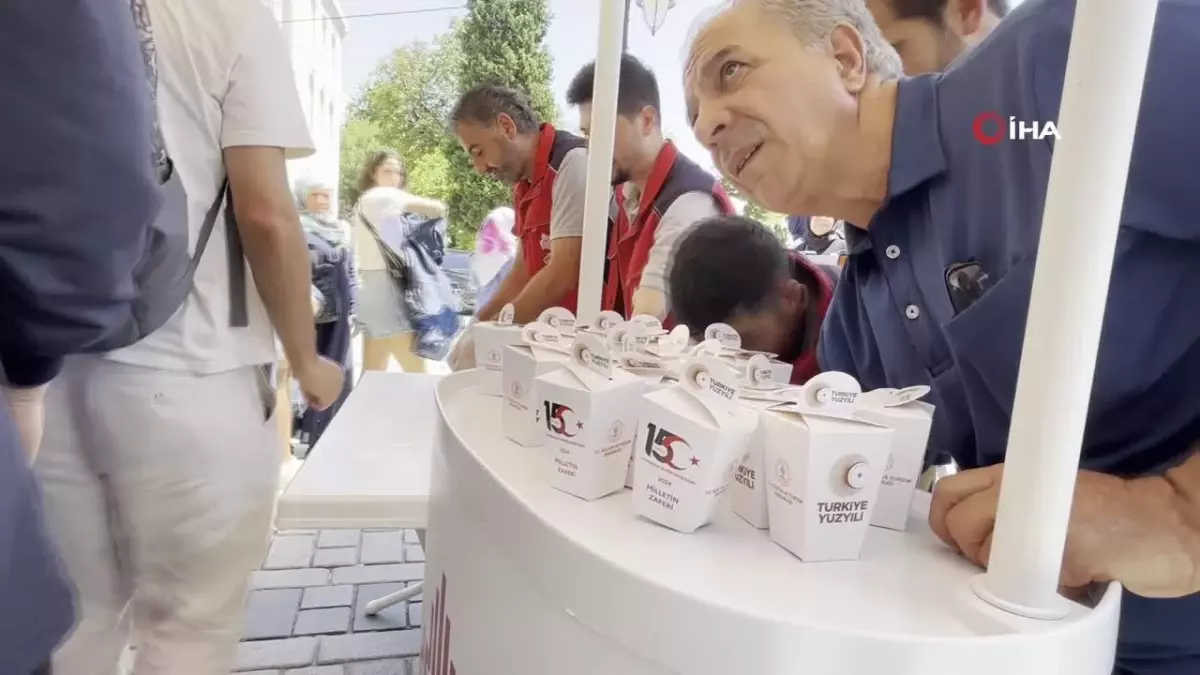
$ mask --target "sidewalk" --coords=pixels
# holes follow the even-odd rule
[[[252,574],[246,617],[235,672],[257,675],[420,675],[419,656],[421,637],[421,595],[408,603],[391,607],[372,618],[363,614],[366,603],[423,579],[424,557],[414,531],[386,530],[330,530],[322,531],[278,531],[261,570]]]

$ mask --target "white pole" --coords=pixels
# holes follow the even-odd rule
[[[998,607],[1023,616],[1047,619],[1061,618],[1067,606],[1057,590],[1116,241],[1156,9],[1158,0],[1078,0],[1057,127],[1060,135],[1053,156],[1008,445],[988,571],[974,587],[979,596]]]
[[[609,207],[612,189],[611,183],[620,59],[623,52],[626,6],[625,0],[601,0],[589,143],[587,185],[584,209],[584,228],[580,266],[577,314],[581,323],[591,322],[599,312],[602,294]]]

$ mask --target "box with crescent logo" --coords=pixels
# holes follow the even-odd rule
[[[480,372],[480,393],[491,396],[501,396],[503,392],[502,387],[502,371],[504,351],[507,346],[522,343],[522,328],[513,324],[513,305],[506,305],[501,311],[496,321],[480,322],[472,328],[475,350],[476,367]]]
[[[772,540],[807,562],[857,560],[870,525],[893,438],[893,430],[856,416],[854,401],[859,392],[857,382],[842,373],[823,373],[804,386],[806,395],[800,400],[773,407],[761,415],[766,439],[764,461],[768,491],[769,532]],[[850,387],[840,382],[841,378],[848,380]]]
[[[874,526],[901,531],[906,529],[917,482],[923,469],[930,430],[935,406],[918,400],[930,391],[928,387],[920,386],[901,389],[881,389],[863,393],[857,401],[857,413],[862,419],[893,429],[892,451],[885,466],[877,502],[871,522]]]
[[[689,361],[678,384],[647,394],[644,398],[635,445],[633,497],[635,513],[679,532],[691,533],[712,521],[732,480],[735,468],[754,436],[758,423],[758,413],[739,403],[739,383],[736,371],[712,357],[702,356]]]
[[[553,487],[586,500],[594,500],[622,490],[646,384],[642,378],[620,369],[602,337],[586,332],[576,335],[569,356],[563,367],[535,378],[546,445],[551,451],[552,470],[550,479]]]
[[[502,414],[502,427],[506,437],[523,446],[535,447],[544,445],[546,434],[543,407],[537,393],[536,377],[563,367],[569,358],[570,340],[545,324],[534,322],[523,327],[523,344],[507,346],[503,360],[502,381],[505,402]]]

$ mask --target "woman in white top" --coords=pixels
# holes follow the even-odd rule
[[[389,220],[408,213],[432,217],[445,217],[447,208],[442,202],[413,195],[405,190],[406,176],[401,158],[393,150],[379,150],[368,157],[362,168],[357,185],[360,194],[353,219],[352,238],[359,278],[357,310],[359,323],[364,335],[363,370],[386,370],[392,357],[405,372],[425,372],[426,362],[412,353],[413,335],[400,293],[388,271],[378,243],[370,230],[363,221],[364,216],[378,231],[383,232]]]

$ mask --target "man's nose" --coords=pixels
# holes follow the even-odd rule
[[[728,126],[728,116],[716,106],[710,105],[697,106],[697,111],[693,127],[693,131],[698,141],[708,149],[715,159],[719,151],[718,147],[722,134]]]
[[[487,163],[483,161],[482,158],[477,157],[473,157],[472,160],[473,167],[475,171],[481,174],[487,173],[488,169]]]

